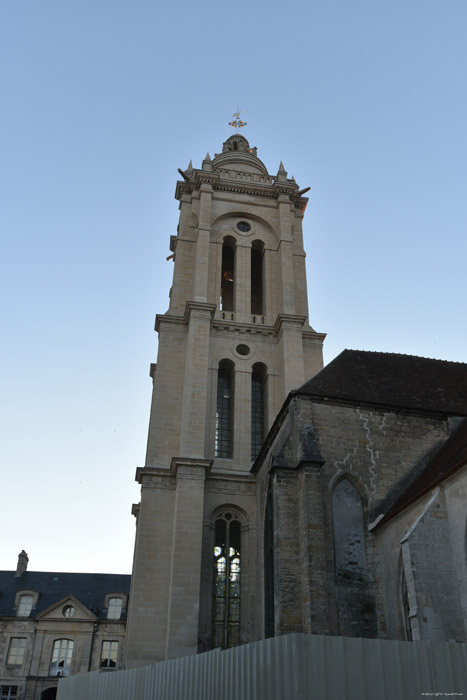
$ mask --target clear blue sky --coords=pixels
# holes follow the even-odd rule
[[[0,345],[2,517],[0,569],[14,569],[20,549],[28,550],[31,570],[130,572],[134,533],[131,503],[140,500],[133,473],[144,461],[151,389],[148,370],[158,351],[153,316],[166,311],[173,264],[167,261],[169,236],[176,233],[178,207],[173,197],[178,167],[199,166],[206,152],[218,153],[231,131],[227,124],[238,104],[248,125],[243,132],[273,174],[281,161],[302,187],[312,186],[305,222],[311,325],[327,334],[325,360],[330,360],[346,347],[418,355],[467,362],[466,294],[467,224],[467,70],[467,3],[463,0],[312,0],[296,2],[158,2],[146,0],[3,0],[0,6],[0,195],[2,341]]]

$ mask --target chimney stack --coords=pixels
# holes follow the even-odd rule
[[[18,561],[16,573],[15,572],[15,577],[21,577],[21,576],[27,569],[29,559],[27,553],[23,550],[22,550],[18,557]]]

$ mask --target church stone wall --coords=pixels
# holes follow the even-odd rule
[[[429,459],[450,434],[452,426],[446,417],[332,403],[299,396],[292,399],[282,424],[257,472],[259,528],[264,526],[267,484],[272,483],[274,503],[274,605],[275,633],[290,631],[294,623],[297,631],[334,634],[354,634],[358,636],[387,636],[387,626],[381,566],[381,554],[370,526],[397,496],[403,486],[426,465]],[[334,490],[342,478],[348,479],[358,491],[362,505],[363,523],[366,536],[366,559],[368,570],[365,587],[357,596],[362,604],[358,609],[337,581],[334,537],[340,536],[339,508],[333,517],[332,497]],[[294,600],[304,601],[303,616],[300,622],[293,622]],[[391,612],[389,633],[401,639],[401,622],[395,623]],[[294,550],[301,546],[301,555],[297,557]],[[284,578],[281,572],[286,570],[290,573]],[[264,551],[258,553],[264,562]]]
[[[467,562],[466,548],[467,492],[467,469],[463,469],[439,487],[431,490],[422,498],[382,526],[376,533],[377,545],[382,564],[383,576],[383,591],[388,624],[388,637],[394,639],[447,639],[453,641],[463,641],[467,638],[466,609]]]

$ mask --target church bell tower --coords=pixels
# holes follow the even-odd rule
[[[223,145],[221,153],[204,159],[199,170],[190,163],[175,188],[181,214],[176,235],[169,240],[175,266],[168,310],[155,318],[159,341],[157,365],[150,366],[154,386],[145,466],[136,470],[141,489],[141,503],[134,507],[137,526],[126,649],[127,668],[219,647],[224,648],[259,639],[263,634],[263,613],[255,604],[257,588],[263,577],[256,569],[260,532],[256,531],[256,483],[250,471],[264,439],[289,391],[298,387],[322,368],[322,345],[325,335],[315,332],[309,324],[302,222],[307,200],[293,179],[288,178],[282,162],[276,175],[271,175],[243,135],[233,134]]]

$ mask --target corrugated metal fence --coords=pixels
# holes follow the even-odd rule
[[[57,700],[310,700],[417,700],[424,697],[467,696],[467,644],[436,642],[404,642],[309,635],[294,633],[224,651],[216,650],[194,656],[180,658],[145,667],[115,672],[92,672],[60,680]]]

